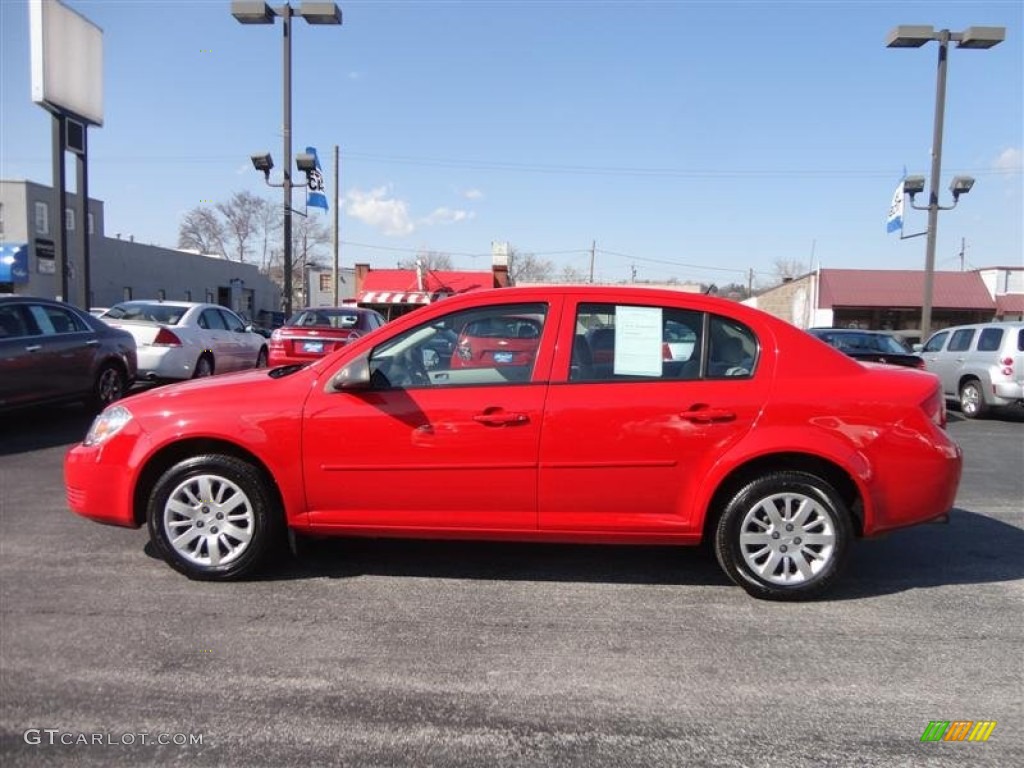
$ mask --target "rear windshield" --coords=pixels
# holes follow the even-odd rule
[[[359,323],[359,314],[350,312],[342,312],[310,311],[304,310],[294,314],[285,325],[307,327],[314,326],[338,328],[356,328]]]
[[[137,303],[133,302],[115,305],[103,315],[103,319],[109,319],[158,323],[168,325],[175,325],[179,323],[189,307],[174,306],[157,303]]]

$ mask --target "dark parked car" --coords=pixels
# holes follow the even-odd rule
[[[860,362],[871,362],[884,363],[920,369],[925,369],[924,359],[916,354],[898,337],[888,332],[854,329],[811,328],[808,332]]]
[[[0,297],[0,410],[49,402],[82,400],[95,407],[103,407],[123,397],[135,380],[137,367],[136,344],[131,334],[110,327],[88,313],[61,302],[40,298]]]

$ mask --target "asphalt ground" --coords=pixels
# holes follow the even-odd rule
[[[711,555],[699,549],[343,540],[318,543],[302,562],[285,561],[258,580],[229,584],[192,583],[153,557],[144,532],[102,526],[74,516],[65,507],[61,477],[62,455],[86,431],[90,417],[74,407],[3,415],[0,423],[0,762],[5,766],[567,766],[1024,766],[1024,417],[967,422],[952,412],[949,430],[966,451],[965,475],[950,525],[926,525],[858,544],[842,583],[823,600],[796,605],[756,601],[726,581]],[[996,721],[988,742],[921,742],[925,727],[933,721]]]

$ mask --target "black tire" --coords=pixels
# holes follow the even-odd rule
[[[166,471],[153,487],[147,507],[147,521],[152,544],[171,567],[192,579],[212,581],[226,581],[244,577],[259,568],[282,541],[282,517],[273,494],[261,472],[249,463],[230,456],[211,454],[183,460]]]
[[[266,346],[260,348],[257,359],[255,367],[258,369],[262,369],[267,367],[268,363],[268,351]]]
[[[215,369],[213,357],[209,354],[203,354],[198,359],[195,366],[192,378],[201,378],[214,375]]]
[[[959,394],[959,404],[962,415],[968,419],[981,418],[988,414],[989,407],[985,401],[984,394],[981,384],[977,379],[972,379],[962,383]]]
[[[121,366],[112,362],[107,362],[100,367],[93,385],[93,390],[89,400],[90,408],[100,410],[124,397],[127,392],[128,384],[126,374]]]
[[[830,587],[843,570],[853,538],[853,525],[849,509],[829,483],[813,474],[793,471],[775,472],[747,483],[729,501],[717,523],[714,540],[716,557],[726,574],[753,597],[774,600],[803,600],[815,597]]]

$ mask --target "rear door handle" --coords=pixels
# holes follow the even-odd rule
[[[524,413],[517,413],[500,411],[492,412],[485,411],[484,413],[478,414],[473,417],[474,421],[489,426],[512,426],[525,424],[529,422],[529,417]]]
[[[686,411],[679,414],[680,418],[696,423],[726,422],[736,420],[736,413],[725,409],[717,409],[708,407],[702,404],[698,404]]]
[[[27,352],[35,352],[41,350],[42,346],[40,345],[30,345],[25,348]]]
[[[92,347],[97,346],[99,345],[99,341],[94,339],[93,340],[89,340],[84,343],[86,347]]]

